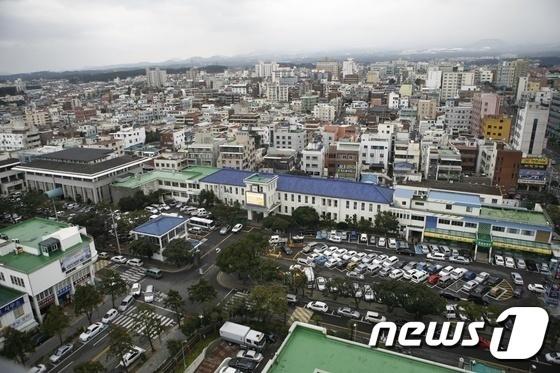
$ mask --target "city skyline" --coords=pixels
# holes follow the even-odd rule
[[[231,3],[218,0],[186,3],[170,0],[155,5],[144,1],[104,1],[93,4],[82,1],[69,2],[64,0],[42,1],[27,0],[23,1],[0,1],[0,52],[4,57],[0,62],[0,73],[6,74],[46,70],[54,71],[179,60],[200,56],[304,55],[320,52],[362,50],[373,52],[388,51],[401,51],[405,52],[476,47],[481,51],[485,50],[484,41],[488,41],[491,48],[513,49],[526,45],[556,46],[560,27],[553,19],[559,6],[555,1],[540,1],[538,7],[527,1],[495,1],[487,3],[481,1],[449,2],[431,0],[422,2],[400,1],[370,3],[358,0],[346,2],[342,10],[337,2],[306,2],[302,4],[288,1],[281,4],[248,0]],[[439,27],[426,27],[435,24]]]

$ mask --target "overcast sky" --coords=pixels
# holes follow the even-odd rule
[[[462,46],[483,39],[500,39],[509,43],[549,43],[560,42],[560,0],[286,0],[0,0],[0,73],[71,69],[148,61],[154,62],[198,56],[231,55],[250,53],[320,51],[349,48],[394,49],[412,49]]]

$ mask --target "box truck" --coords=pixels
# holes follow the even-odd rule
[[[228,321],[224,323],[219,332],[222,339],[229,342],[233,343],[238,344],[244,347],[248,347],[258,349],[262,349],[264,346],[266,341],[264,333],[251,329],[250,327]]]

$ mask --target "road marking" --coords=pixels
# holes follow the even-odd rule
[[[166,308],[152,303],[147,303],[143,301],[139,300],[138,301],[138,302],[146,304],[159,309],[164,310],[171,313],[176,314],[176,312],[172,310]]]
[[[110,346],[108,346],[99,353],[90,360],[92,361],[96,361],[98,359],[110,349]]]
[[[206,257],[209,254],[222,244],[224,242],[232,236],[232,234],[230,233],[223,239],[219,242],[213,247],[200,257],[202,258]]]
[[[70,362],[65,366],[60,369],[59,372],[61,372],[67,368],[72,364],[75,362],[73,361]]]
[[[109,336],[109,333],[106,333],[105,335],[94,343],[93,346],[96,346],[98,344],[104,339]]]
[[[202,275],[206,275],[210,270],[211,269],[216,265],[213,264],[209,266],[206,270],[206,271],[203,272]]]

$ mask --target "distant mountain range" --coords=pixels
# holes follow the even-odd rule
[[[25,73],[0,75],[0,80],[9,80],[20,78],[27,80],[31,79],[46,78],[52,79],[61,78],[82,80],[83,77],[91,77],[85,81],[90,81],[92,76],[105,75],[109,78],[123,75],[124,77],[129,76],[133,72],[137,74],[147,67],[160,67],[173,70],[182,70],[193,67],[201,68],[211,65],[231,67],[249,67],[262,60],[273,60],[293,64],[310,64],[326,57],[339,60],[352,57],[359,61],[364,63],[402,58],[416,60],[442,58],[485,58],[492,59],[522,57],[548,59],[554,57],[549,63],[560,63],[555,57],[560,57],[560,43],[542,44],[514,45],[499,39],[485,39],[460,47],[438,47],[419,49],[397,50],[379,50],[360,48],[341,50],[327,50],[310,52],[274,53],[251,53],[232,56],[223,56],[219,55],[207,57],[196,56],[184,59],[176,59],[158,62],[143,62],[92,67],[69,71],[44,71]],[[129,74],[119,74],[125,72]]]

